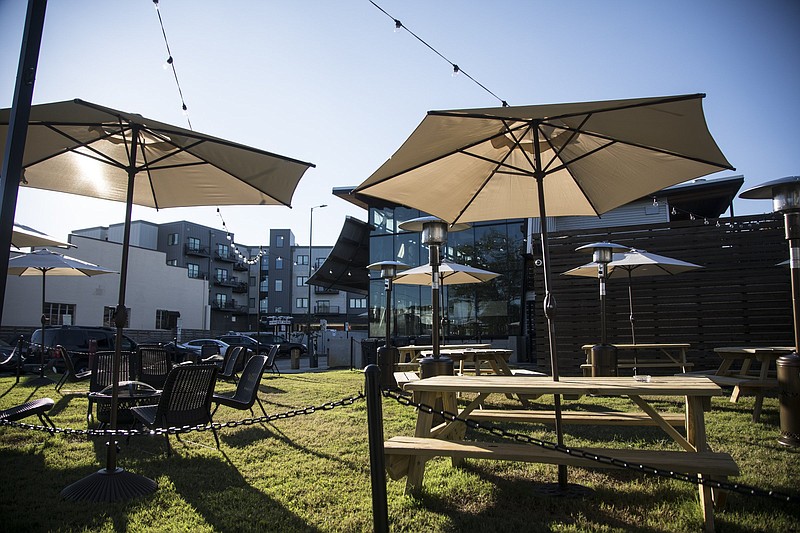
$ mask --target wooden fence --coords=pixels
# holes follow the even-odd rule
[[[599,283],[597,279],[561,275],[565,271],[591,261],[591,254],[576,252],[576,248],[589,243],[607,241],[698,264],[704,268],[675,275],[632,278],[636,342],[641,343],[690,343],[688,358],[698,369],[714,368],[720,363],[713,351],[714,347],[738,345],[793,345],[790,269],[780,263],[789,257],[782,215],[768,214],[715,220],[682,221],[658,225],[593,229],[550,234],[549,244],[552,278],[552,292],[557,303],[556,330],[560,374],[577,376],[585,359],[581,345],[598,343],[600,338]],[[607,280],[607,338],[610,343],[631,343],[627,277]],[[541,302],[544,294],[542,266],[533,267],[536,293],[534,359],[541,368],[550,368],[547,329]],[[537,239],[534,258],[541,258],[541,242]]]

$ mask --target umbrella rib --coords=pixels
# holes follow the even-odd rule
[[[88,157],[102,163],[124,169],[124,165],[105,154],[95,149],[86,142],[79,140],[51,124],[44,124],[44,126],[59,135],[66,138],[78,146],[65,149],[52,154],[39,160],[30,162],[27,166],[34,166],[45,161],[55,158],[65,153],[70,152],[84,157]],[[84,153],[78,150],[82,147],[92,153]],[[94,142],[99,139],[94,139],[90,142]]]

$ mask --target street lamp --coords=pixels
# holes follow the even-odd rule
[[[308,345],[309,357],[309,368],[318,368],[318,359],[317,354],[311,339],[312,306],[311,302],[312,296],[311,285],[309,284],[307,278],[308,292],[308,305],[307,328],[306,332]],[[314,209],[327,207],[327,203],[311,207],[310,212],[309,244],[308,263],[308,278],[310,279],[312,272],[312,249],[313,227],[313,213]]]
[[[447,232],[459,231],[469,228],[468,224],[463,223],[450,225],[445,221],[433,216],[427,216],[410,220],[400,224],[400,229],[408,231],[421,231],[421,242],[428,246],[430,254],[431,274],[432,309],[432,336],[433,356],[422,358],[420,362],[420,377],[422,378],[445,374],[453,375],[453,361],[449,357],[440,357],[439,334],[439,286],[440,282],[439,271],[439,266],[441,262],[440,251],[440,246],[447,242]]]
[[[398,271],[409,269],[409,266],[401,262],[395,261],[383,261],[368,265],[367,268],[371,270],[380,270],[380,278],[384,279],[386,299],[386,308],[385,345],[379,349],[377,354],[378,364],[381,370],[381,388],[397,388],[397,383],[393,377],[394,365],[399,359],[399,353],[396,347],[392,346],[391,339],[391,323],[393,315],[393,309],[391,301],[391,296],[393,284],[393,280]]]
[[[592,376],[617,376],[617,354],[615,346],[608,344],[607,339],[606,314],[605,301],[606,292],[607,266],[613,259],[613,254],[626,252],[630,248],[607,242],[600,242],[581,246],[575,250],[581,252],[592,252],[593,260],[597,265],[600,287],[600,307],[601,329],[600,344],[592,346]]]
[[[741,193],[739,197],[749,199],[773,199],[773,210],[784,214],[785,236],[789,244],[794,332],[794,351],[777,359],[777,376],[779,387],[779,404],[781,435],[777,441],[782,445],[796,447],[800,446],[800,176],[792,176],[770,181]]]

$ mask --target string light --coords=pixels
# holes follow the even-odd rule
[[[243,263],[250,265],[257,264],[267,253],[259,246],[259,252],[253,257],[249,257],[249,251],[248,253],[248,257],[245,257],[239,249],[233,239],[233,234],[229,231],[218,207],[217,207],[216,211],[222,223],[223,230],[225,231],[227,240],[231,242],[230,246],[234,253],[239,259]]]
[[[403,29],[444,60],[451,65],[453,69],[452,76],[456,76],[457,74],[461,73],[488,93],[501,102],[502,107],[508,107],[509,105],[506,101],[502,99],[462,69],[456,64],[451,61],[412,31],[399,20],[395,18],[375,2],[372,0],[369,2],[388,17],[393,20],[395,26],[393,31],[397,32]]]
[[[165,70],[171,68],[176,84],[181,102],[181,106],[183,114],[186,117],[189,129],[193,130],[187,107],[183,96],[172,54],[169,46],[166,32],[164,27],[159,5],[159,0],[153,0],[154,5],[157,13],[159,22],[164,40],[168,57],[164,65]]]

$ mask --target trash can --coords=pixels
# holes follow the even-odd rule
[[[301,349],[298,347],[294,347],[290,349],[291,369],[296,370],[300,368],[300,359]]]
[[[378,354],[378,348],[385,343],[385,339],[373,338],[370,338],[361,340],[362,358],[361,369],[371,364],[378,364],[377,356]]]

